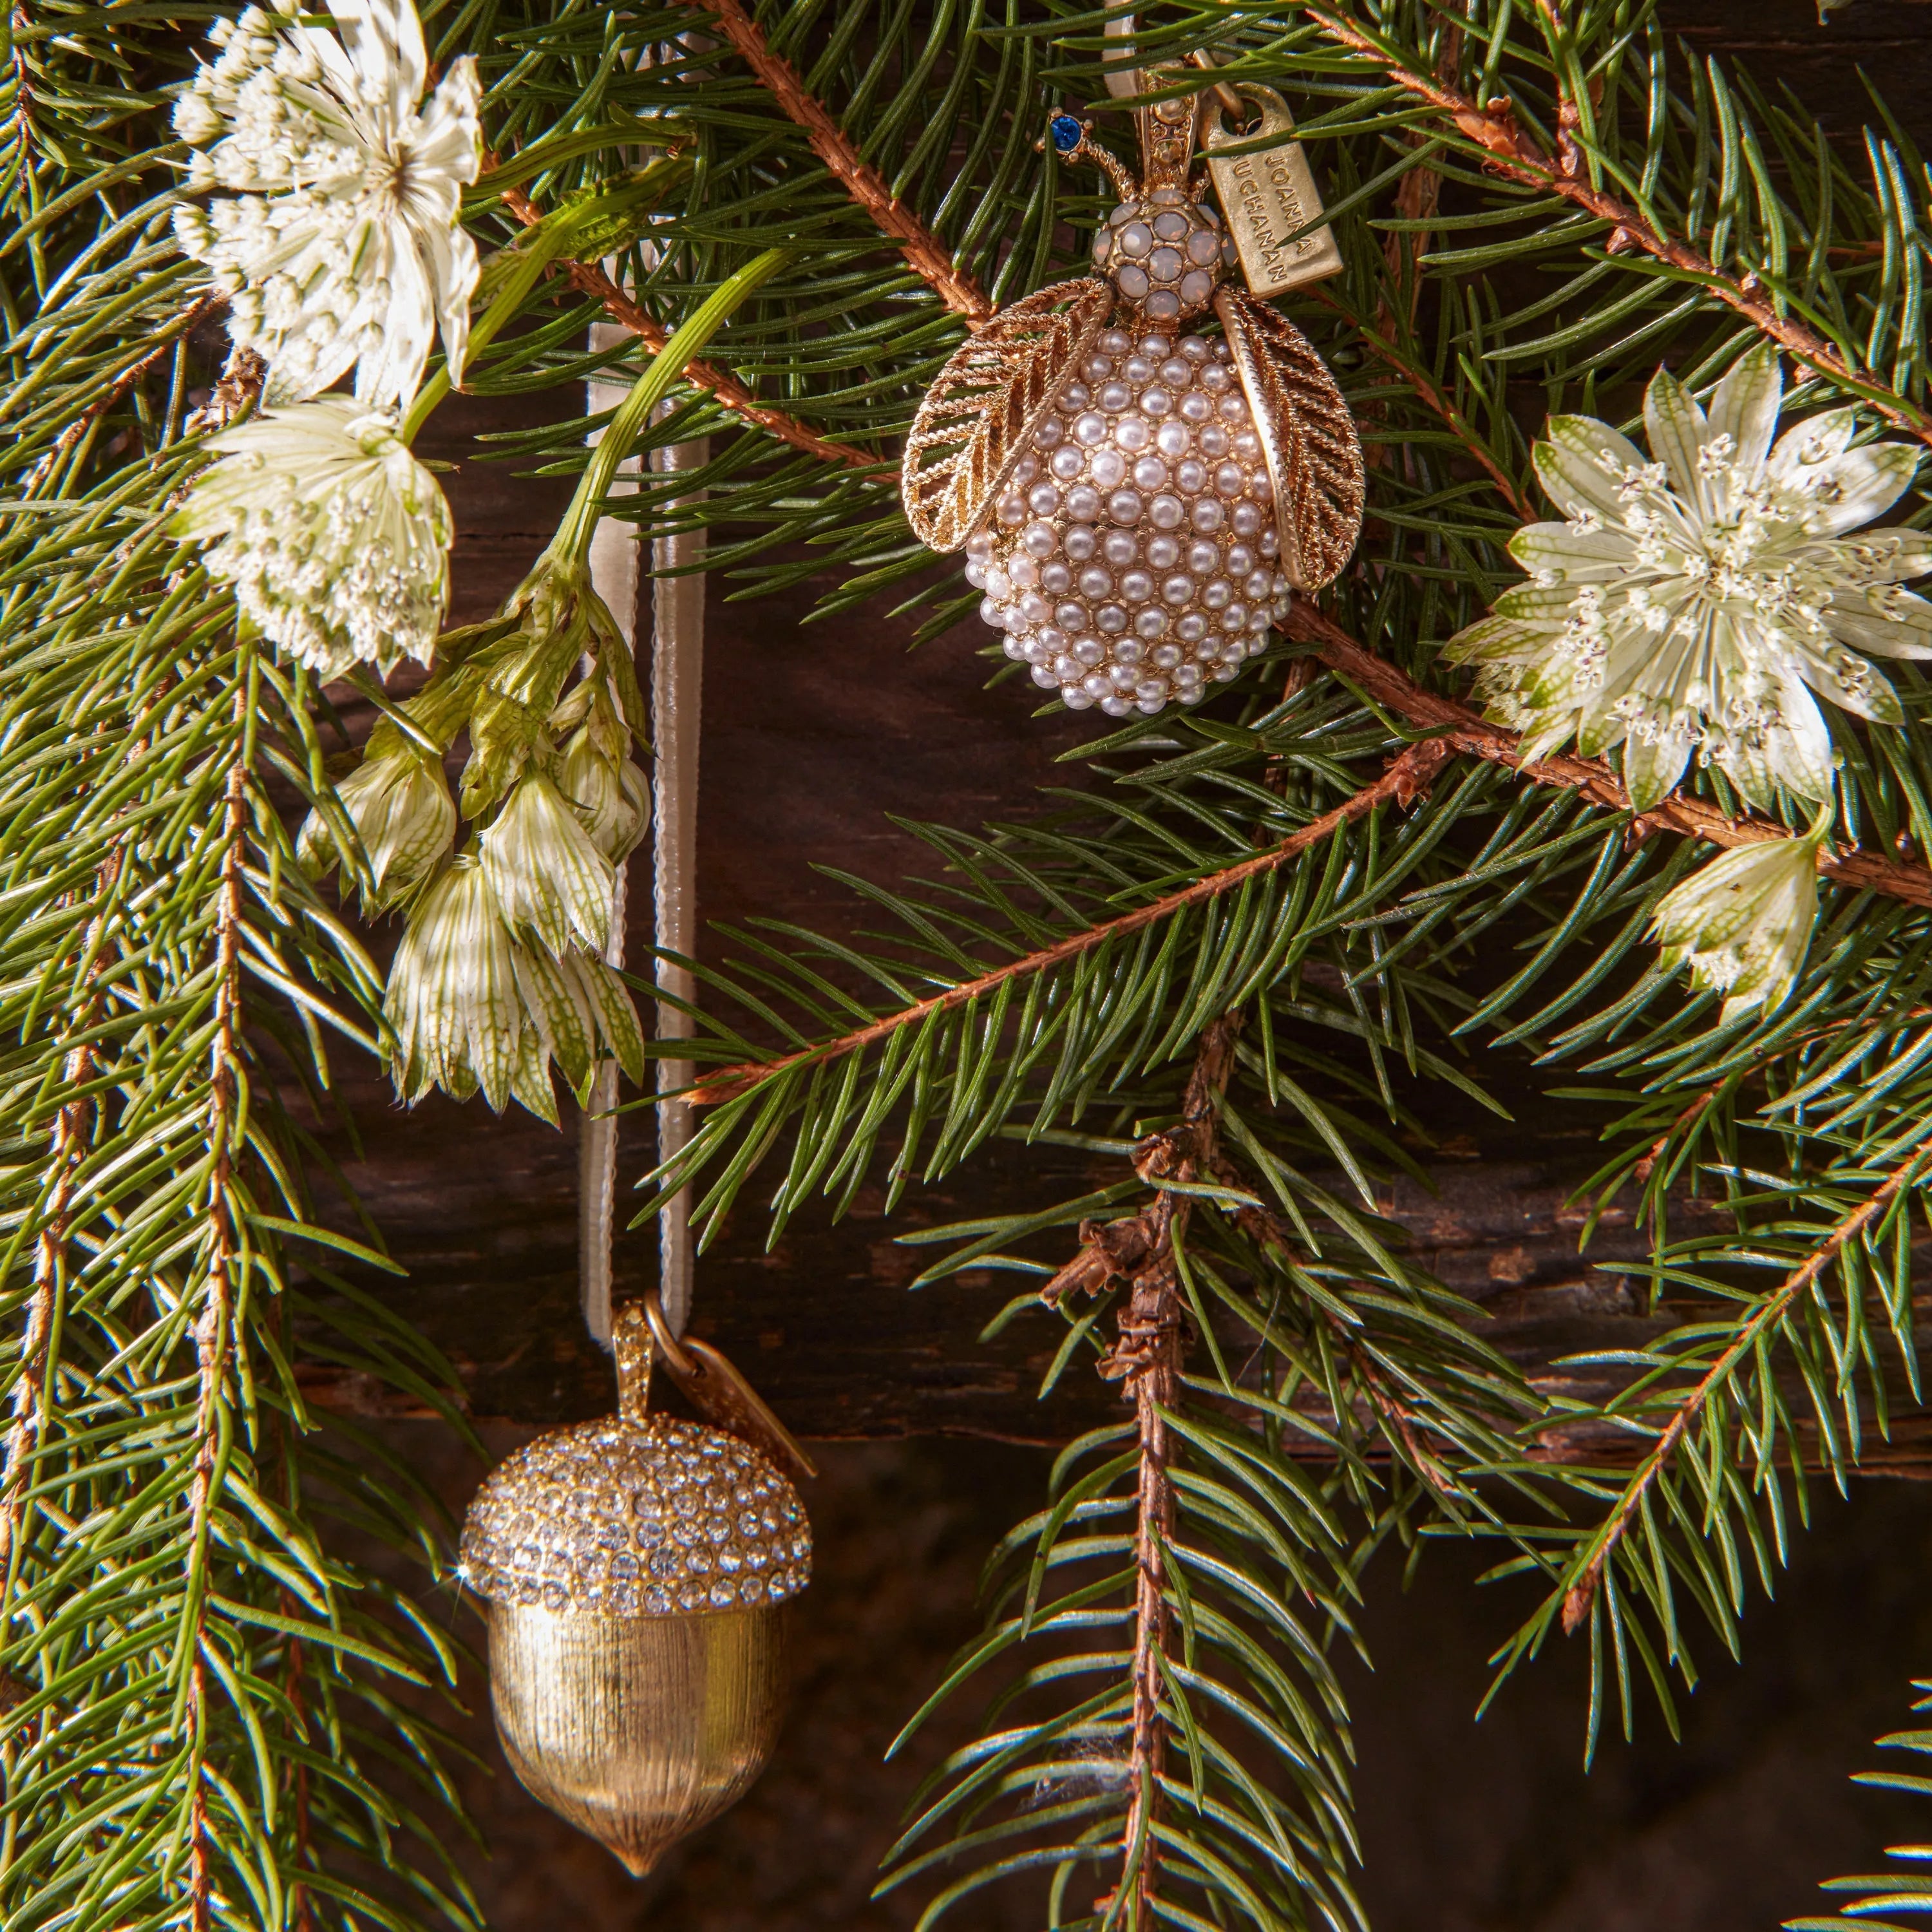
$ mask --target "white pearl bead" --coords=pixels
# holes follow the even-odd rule
[[[1196,586],[1192,578],[1184,574],[1178,574],[1166,580],[1162,586],[1161,592],[1163,600],[1171,605],[1179,607],[1186,604],[1194,595]]]
[[[1036,426],[1034,439],[1036,448],[1042,450],[1051,450],[1062,442],[1065,435],[1065,426],[1057,417],[1048,416]]]
[[[1024,661],[1025,656],[1025,648],[1019,638],[1009,633],[1002,639],[1002,650],[1008,658]]]
[[[1100,350],[1108,356],[1118,357],[1130,353],[1133,346],[1132,336],[1126,331],[1114,328],[1106,332],[1101,335],[1096,345]]]
[[[1191,363],[1199,365],[1210,360],[1210,351],[1208,342],[1203,338],[1194,335],[1183,338],[1178,346],[1178,352]]]
[[[1166,613],[1156,607],[1150,606],[1140,611],[1135,618],[1134,629],[1141,637],[1150,640],[1160,637],[1166,633],[1168,622]]]
[[[968,584],[976,588],[984,589],[986,584],[988,566],[976,560],[967,562],[963,573]]]
[[[1024,498],[1016,491],[1000,498],[997,510],[998,520],[1004,526],[1015,527],[1025,521],[1028,514]]]
[[[1006,563],[1006,574],[1014,586],[1024,588],[1034,585],[1038,580],[1038,565],[1032,557],[1022,550],[1010,554]]]
[[[1071,632],[1083,632],[1089,624],[1088,610],[1084,604],[1070,599],[1057,604],[1054,613],[1054,622],[1061,629]]]
[[[1067,530],[1063,538],[1063,548],[1066,556],[1076,562],[1084,562],[1093,555],[1096,547],[1097,538],[1096,532],[1085,523],[1077,523]]]
[[[1070,489],[1064,500],[1066,515],[1079,523],[1088,523],[1098,518],[1100,513],[1102,501],[1099,492],[1089,484],[1079,484]]]
[[[1198,644],[1208,634],[1207,620],[1198,612],[1189,612],[1180,618],[1176,626],[1176,634],[1185,642],[1190,644]]]
[[[1183,395],[1178,406],[1180,415],[1190,423],[1198,424],[1206,422],[1214,415],[1214,406],[1210,398],[1195,389]]]
[[[982,530],[970,537],[964,548],[968,557],[976,562],[985,562],[992,557],[994,545],[994,539],[990,532]]]
[[[1168,337],[1156,331],[1142,337],[1138,346],[1139,354],[1152,364],[1157,366],[1160,362],[1165,360],[1171,352],[1172,346]]]
[[[1163,644],[1156,647],[1150,653],[1150,662],[1162,670],[1172,670],[1181,662],[1184,653],[1179,646],[1173,644]]]
[[[1136,524],[1143,512],[1144,502],[1139,494],[1130,489],[1122,488],[1114,491],[1108,499],[1107,508],[1109,517],[1118,524],[1126,526]]]
[[[1050,666],[1042,664],[1035,664],[1031,673],[1034,682],[1042,688],[1058,688],[1060,682]]]
[[[1038,633],[1020,638],[1020,655],[1026,662],[1037,665],[1052,665],[1058,654],[1057,650],[1048,647]]]
[[[1012,479],[1015,488],[1022,490],[1038,474],[1040,466],[1037,456],[1029,452],[1022,456],[1015,467]]]
[[[1139,406],[1142,412],[1149,418],[1160,418],[1171,412],[1174,405],[1174,398],[1166,389],[1155,386],[1143,391],[1139,399]]]
[[[1063,701],[1070,710],[1081,710],[1090,707],[1094,700],[1077,686],[1069,684],[1062,686],[1061,692]]]
[[[1218,494],[1230,499],[1240,496],[1244,490],[1247,482],[1246,472],[1238,464],[1229,460],[1220,464],[1214,472],[1214,485]]]
[[[1263,520],[1261,512],[1252,502],[1243,502],[1234,508],[1231,516],[1232,526],[1238,535],[1252,536],[1256,535],[1262,526]]]
[[[1202,601],[1204,607],[1212,611],[1226,608],[1233,596],[1233,586],[1224,578],[1216,578],[1204,585],[1202,594]]]
[[[1082,681],[1082,686],[1090,698],[1096,700],[1112,694],[1112,682],[1104,673],[1096,670],[1088,674]]]
[[[1096,412],[1086,412],[1078,416],[1072,424],[1072,434],[1077,442],[1088,447],[1096,446],[1104,440],[1108,431],[1106,418]]]
[[[1277,555],[1280,549],[1279,538],[1274,529],[1270,526],[1262,532],[1258,540],[1258,547],[1260,554],[1265,558],[1273,558]]]
[[[1096,626],[1101,632],[1111,634],[1121,633],[1127,628],[1128,614],[1120,604],[1110,603],[1101,606],[1095,614]]]
[[[1091,393],[1084,382],[1074,382],[1068,384],[1062,392],[1058,400],[1060,409],[1068,413],[1084,410],[1091,402]]]
[[[1248,596],[1256,600],[1265,599],[1270,596],[1273,586],[1272,573],[1264,570],[1256,570],[1248,577],[1244,587]]]
[[[1108,562],[1118,568],[1132,563],[1139,556],[1139,543],[1130,531],[1113,530],[1108,531],[1102,547],[1102,554]]]
[[[1226,567],[1230,576],[1238,578],[1248,574],[1255,567],[1255,554],[1246,544],[1238,542],[1228,548],[1226,554]]]
[[[1225,512],[1219,501],[1211,497],[1204,497],[1193,503],[1190,518],[1195,529],[1210,535],[1220,527],[1225,518]]]
[[[1136,664],[1121,662],[1116,664],[1109,674],[1111,680],[1118,690],[1130,691],[1138,681],[1142,674],[1139,666]]]
[[[1162,454],[1171,458],[1183,456],[1191,445],[1192,438],[1187,426],[1178,419],[1171,418],[1161,424],[1156,434],[1156,446]]]
[[[1114,717],[1124,717],[1133,707],[1118,694],[1101,700],[1100,707],[1107,715]]]
[[[1053,658],[1052,668],[1056,678],[1062,682],[1077,682],[1084,674],[1083,667],[1069,653],[1064,652]]]
[[[1260,456],[1261,447],[1258,437],[1252,429],[1242,429],[1235,434],[1233,442],[1234,452],[1238,456],[1251,460]]]
[[[1130,604],[1145,603],[1154,594],[1154,584],[1152,576],[1145,571],[1136,568],[1127,572],[1120,578],[1119,585],[1120,596]]]
[[[1164,494],[1154,496],[1148,507],[1149,519],[1157,528],[1170,530],[1179,527],[1185,518],[1186,508],[1180,499],[1171,494]]]
[[[1112,652],[1114,660],[1123,666],[1134,666],[1138,664],[1144,655],[1144,647],[1137,638],[1124,636],[1114,644]]]
[[[1146,449],[1153,440],[1153,425],[1144,417],[1136,413],[1120,416],[1113,425],[1112,440],[1119,448],[1131,454]]]
[[[1120,371],[1124,379],[1130,383],[1138,384],[1146,381],[1154,373],[1156,365],[1146,358],[1144,356],[1137,354],[1129,357]]]
[[[1106,646],[1097,637],[1083,636],[1071,646],[1070,655],[1082,665],[1090,668],[1101,663],[1106,656]]]
[[[1047,599],[1036,590],[1029,590],[1022,595],[1016,606],[1023,620],[1030,626],[1037,626],[1045,622],[1050,616],[1052,608]]]
[[[1114,364],[1108,357],[1103,354],[1090,356],[1083,365],[1082,373],[1088,382],[1094,385],[1106,382],[1114,374]]]
[[[982,599],[980,608],[980,614],[982,621],[993,628],[1001,629],[1008,628],[1012,614],[1008,608],[996,602],[991,596]]]
[[[1223,631],[1237,634],[1245,628],[1248,614],[1246,608],[1243,604],[1236,602],[1228,604],[1222,612],[1221,621]]]
[[[1068,648],[1068,640],[1065,632],[1055,626],[1048,624],[1042,626],[1033,634],[1033,638],[1043,655],[1056,657]]]
[[[1060,492],[1054,482],[1043,480],[1034,484],[1027,494],[1029,508],[1039,517],[1049,517],[1060,507]]]
[[[1136,460],[1132,472],[1132,480],[1136,486],[1149,491],[1158,490],[1166,487],[1169,478],[1168,466],[1157,456],[1145,455]]]
[[[1072,444],[1065,444],[1054,451],[1049,464],[1051,472],[1062,482],[1070,481],[1080,475],[1084,466],[1084,460],[1079,447]]]
[[[1089,470],[1094,483],[1103,489],[1111,489],[1121,483],[1127,473],[1127,460],[1119,450],[1110,448],[1096,450],[1089,459]]]
[[[1136,688],[1136,694],[1144,704],[1160,702],[1165,700],[1168,694],[1168,686],[1166,680],[1156,678],[1143,680]]]
[[[1114,580],[1109,572],[1098,566],[1090,566],[1081,572],[1077,584],[1082,595],[1090,599],[1097,601],[1107,596],[1114,589]]]
[[[1197,538],[1190,543],[1186,552],[1187,568],[1196,574],[1204,577],[1216,571],[1220,559],[1220,552],[1214,544]]]
[[[1126,383],[1114,380],[1108,382],[1099,390],[1097,399],[1101,409],[1112,414],[1117,414],[1127,408],[1132,401],[1132,392]]]
[[[1229,439],[1226,430],[1218,424],[1210,422],[1198,432],[1196,440],[1197,446],[1204,457],[1217,460],[1226,455],[1229,446]]]
[[[1183,692],[1189,687],[1200,684],[1202,674],[1198,664],[1184,663],[1175,668],[1172,674],[1172,682]]]
[[[1187,496],[1197,496],[1207,487],[1208,472],[1205,465],[1197,458],[1190,457],[1180,462],[1174,470],[1174,480],[1178,488]]]
[[[1147,561],[1154,569],[1164,571],[1172,568],[1179,559],[1180,548],[1178,541],[1172,536],[1163,534],[1151,538],[1146,545]]]
[[[1072,573],[1066,564],[1058,557],[1042,565],[1039,583],[1041,589],[1050,596],[1061,596],[1072,587]]]
[[[1218,415],[1233,429],[1250,421],[1245,399],[1238,391],[1232,391],[1220,397],[1217,408]]]

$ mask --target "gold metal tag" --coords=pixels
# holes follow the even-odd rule
[[[1289,131],[1294,124],[1282,95],[1265,87],[1244,82],[1238,90],[1259,113],[1259,127],[1231,132],[1217,112],[1210,113],[1204,132],[1214,188],[1250,292],[1264,299],[1336,273],[1344,266],[1340,248],[1326,224],[1290,240],[1323,211],[1308,160],[1300,142],[1289,142],[1262,152],[1228,157],[1217,151]]]

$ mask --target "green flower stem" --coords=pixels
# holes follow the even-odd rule
[[[551,560],[581,566],[585,558],[607,494],[620,469],[654,411],[723,322],[790,259],[793,250],[777,248],[764,252],[720,286],[671,336],[604,428],[548,554]]]
[[[666,154],[640,171],[619,194],[602,196],[596,203],[554,212],[525,234],[509,274],[482,314],[472,324],[465,362],[470,364],[522,308],[539,278],[560,258],[579,252],[579,244],[592,236],[601,214],[608,226],[607,208],[620,203],[627,212],[655,206],[691,172],[688,160]],[[446,359],[420,390],[400,431],[400,440],[408,445],[453,387]]]

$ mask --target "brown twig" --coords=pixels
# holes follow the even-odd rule
[[[994,312],[991,301],[971,278],[957,268],[944,242],[896,196],[878,171],[866,163],[825,106],[808,92],[794,67],[771,50],[763,32],[740,0],[685,0],[685,3],[706,14],[791,120],[804,130],[813,151],[882,231],[896,243],[906,262],[952,310],[976,327],[989,320]]]
[[[680,380],[788,446],[848,468],[877,470],[889,460],[845,443],[823,437],[794,417],[760,403],[750,390],[730,374],[704,361],[694,360],[686,365]],[[657,353],[670,340],[670,332],[626,295],[600,266],[567,257],[556,265],[573,286],[601,304],[608,316]],[[520,188],[503,189],[500,197],[512,216],[525,226],[533,226],[543,218],[542,212]]]
[[[1741,1364],[1754,1353],[1766,1331],[1776,1325],[1851,1241],[1884,1214],[1894,1198],[1914,1180],[1932,1156],[1932,1150],[1921,1145],[1860,1204],[1839,1220],[1808,1256],[1758,1306],[1678,1406],[1648,1454],[1624,1486],[1617,1504],[1590,1540],[1582,1568],[1564,1594],[1561,1622],[1566,1634],[1574,1633],[1588,1616],[1606,1568],[1652,1487],[1676,1456],[1685,1436],[1712,1399]]]
[[[1118,1318],[1117,1340],[1100,1366],[1102,1376],[1121,1382],[1136,1411],[1138,1438],[1134,1634],[1128,1761],[1128,1808],[1122,1832],[1124,1886],[1130,1876],[1137,1911],[1131,1923],[1154,1925],[1160,1866],[1153,1828],[1164,1768],[1168,1726],[1162,1709],[1170,1626],[1166,1552],[1172,1547],[1176,1512],[1171,1471],[1173,1450],[1166,1416],[1177,1406],[1185,1346],[1183,1306],[1174,1252],[1196,1198],[1161,1182],[1194,1183],[1215,1160],[1218,1104],[1232,1071],[1240,1016],[1231,1011],[1214,1021],[1203,1033],[1184,1095],[1180,1122],[1141,1143],[1134,1156],[1136,1171],[1160,1192],[1148,1210],[1121,1228],[1108,1252],[1111,1272],[1128,1272],[1129,1294]],[[1042,1293],[1049,1301],[1065,1292],[1058,1276]],[[1082,1285],[1097,1291],[1106,1281],[1106,1274]],[[1096,1910],[1111,1910],[1113,1901],[1096,1901]]]
[[[1522,758],[1520,734],[1486,721],[1468,705],[1424,688],[1395,666],[1365,649],[1305,598],[1295,597],[1286,627],[1291,636],[1313,645],[1320,659],[1410,724],[1439,734],[1436,742],[1519,772],[1534,783],[1575,791],[1593,805],[1622,813],[1632,810],[1628,794],[1610,766],[1602,760],[1560,753],[1526,764]],[[1648,829],[1670,830],[1727,850],[1793,836],[1784,826],[1754,817],[1732,819],[1704,801],[1673,794],[1642,817]],[[1820,872],[1848,889],[1869,890],[1920,906],[1932,907],[1932,870],[1853,848],[1843,852],[1823,847],[1817,862]]]
[[[1308,5],[1306,14],[1335,40],[1372,59],[1399,86],[1447,116],[1465,136],[1483,149],[1492,170],[1519,184],[1556,194],[1613,227],[1613,242],[1642,252],[1704,284],[1712,294],[1799,360],[1863,395],[1888,422],[1922,442],[1932,445],[1932,419],[1883,385],[1856,371],[1824,336],[1784,314],[1763,293],[1754,274],[1734,280],[1688,242],[1660,232],[1637,209],[1592,184],[1573,145],[1570,160],[1546,153],[1519,125],[1506,98],[1483,105],[1442,80],[1406,67],[1364,30],[1318,5]]]
[[[229,1329],[236,1300],[236,1268],[241,1247],[229,1198],[237,1138],[245,1130],[241,1118],[242,1028],[241,948],[250,773],[246,757],[238,756],[228,778],[224,812],[224,852],[216,914],[215,993],[208,1143],[213,1152],[207,1238],[211,1253],[202,1310],[194,1327],[198,1387],[196,1421],[196,1448],[188,1491],[190,1589],[211,1539],[219,1436],[217,1420],[230,1342]],[[198,1633],[188,1658],[184,1718],[194,1762],[189,1838],[190,1922],[194,1932],[210,1932],[214,1911],[212,1842],[200,1751],[207,1718],[206,1670]],[[250,685],[245,678],[237,686],[237,722],[245,730]],[[189,1606],[198,1624],[209,1592],[205,1572],[199,1584],[200,1600]]]
[[[1135,932],[1187,907],[1210,901],[1276,869],[1387,802],[1412,797],[1440,768],[1448,753],[1431,741],[1405,748],[1382,777],[1265,851],[1113,919],[1104,921],[826,1042],[770,1061],[742,1063],[712,1072],[686,1097],[692,1106],[713,1106],[731,1100],[794,1066],[838,1058],[880,1042],[904,1028],[976,1000],[1010,980],[1062,965],[1102,944]]]

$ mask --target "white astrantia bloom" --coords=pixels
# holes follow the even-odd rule
[[[335,786],[336,793],[360,840],[369,869],[364,902],[371,910],[392,905],[405,898],[428,879],[450,854],[458,821],[457,809],[441,766],[413,745],[404,742],[394,748],[370,755]],[[298,860],[310,877],[320,878],[335,866],[340,857],[336,833],[322,813],[312,810],[302,826],[298,841]]]
[[[650,794],[646,776],[634,762],[600,745],[591,725],[586,724],[574,734],[566,747],[559,770],[558,787],[599,851],[615,865],[628,856],[641,838],[648,820]]]
[[[580,944],[601,953],[608,944],[614,891],[614,869],[550,779],[533,770],[519,780],[481,838],[482,863],[507,923],[560,957]]]
[[[597,1061],[614,1057],[632,1079],[641,1084],[645,1068],[643,1034],[623,982],[603,961],[568,946],[556,956],[514,935],[483,862],[466,854],[448,865],[417,905],[390,970],[384,1011],[396,1037],[393,1075],[400,1092],[412,1104],[437,1087],[462,1100],[480,1090],[499,1112],[512,1098],[553,1124],[558,1118],[548,1068],[553,1055],[579,1095],[586,1096]]]
[[[1676,786],[1693,751],[1721,769],[1750,802],[1768,809],[1780,784],[1812,801],[1830,796],[1834,767],[1828,730],[1812,693],[1881,724],[1903,722],[1895,693],[1866,657],[1932,657],[1932,602],[1900,586],[1932,569],[1932,535],[1898,527],[1849,536],[1893,505],[1914,478],[1921,452],[1885,442],[1856,448],[1856,409],[1829,410],[1776,434],[1782,392],[1780,364],[1768,346],[1744,356],[1716,387],[1708,415],[1667,371],[1659,370],[1645,398],[1648,455],[1609,425],[1584,417],[1556,416],[1534,452],[1539,478],[1566,520],[1525,526],[1509,547],[1532,578],[1498,599],[1493,615],[1453,639],[1448,655],[1472,664],[1490,717],[1523,733],[1527,758],[1546,755],[1572,737],[1586,755],[1621,748],[1624,781],[1637,810],[1648,809]]]
[[[211,440],[223,459],[199,476],[172,526],[176,535],[210,542],[205,560],[212,574],[233,584],[242,613],[279,647],[326,678],[339,676],[358,661],[373,662],[385,673],[404,656],[429,662],[446,604],[452,520],[440,485],[396,436],[394,421],[346,397],[330,397],[269,412]]]
[[[338,34],[253,7],[211,31],[219,57],[202,67],[176,103],[174,128],[195,149],[185,184],[189,194],[214,194],[206,208],[184,204],[174,218],[179,243],[229,296],[230,339],[266,360],[270,403],[315,396],[354,367],[356,395],[369,406],[405,409],[415,394],[439,326],[453,380],[460,377],[479,264],[473,243],[460,225],[460,193],[480,172],[479,84],[472,56],[458,58],[425,104],[427,59],[412,0],[328,0]]]
[[[1818,825],[1809,834],[1760,842],[1723,853],[1664,895],[1653,912],[1652,932],[1663,946],[1662,961],[1666,970],[1688,964],[1696,986],[1725,994],[1720,1019],[1726,1023],[1756,1006],[1770,1011],[1781,1004],[1795,986],[1808,950],[1817,909],[1817,859],[1827,816],[1821,814]]]

